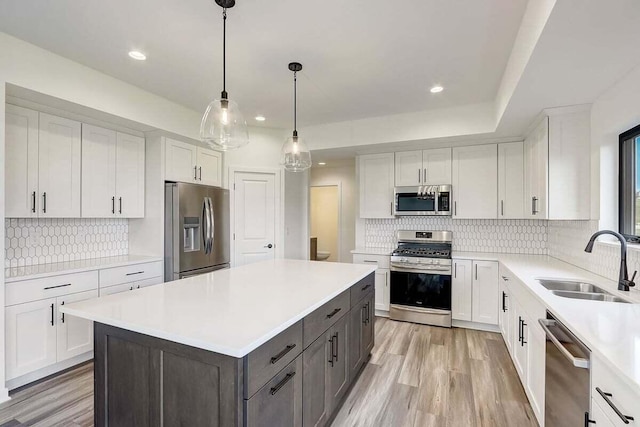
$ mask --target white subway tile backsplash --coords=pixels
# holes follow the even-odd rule
[[[96,258],[124,255],[128,255],[128,219],[88,219],[5,219],[5,267],[13,267]]]
[[[453,232],[453,251],[510,253],[533,254],[547,254],[547,221],[535,220],[457,220],[447,217],[401,217],[393,219],[365,219],[365,243],[366,247],[387,248],[394,248],[396,241],[396,232],[403,229],[412,230],[449,230]]]

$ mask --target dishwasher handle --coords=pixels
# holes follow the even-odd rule
[[[549,328],[551,326],[558,326],[558,321],[551,319],[539,319],[539,322],[544,331],[546,335],[550,340],[560,351],[568,360],[572,362],[573,366],[585,369],[589,369],[589,361],[588,359],[576,357],[569,352],[566,348],[553,333]]]

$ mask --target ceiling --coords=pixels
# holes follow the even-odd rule
[[[305,126],[493,101],[510,54],[526,5],[526,0],[406,0],[402,3],[383,0],[318,1],[304,0],[238,0],[237,5],[228,12],[228,69],[227,88],[231,99],[237,100],[249,124],[258,125],[252,117],[262,113],[268,118],[263,126],[290,127],[292,112],[292,76],[286,66],[294,59],[303,63],[304,69],[299,76],[299,126]],[[221,91],[221,9],[211,0],[82,0],[3,0],[0,4],[0,30],[196,110],[201,111]],[[140,62],[128,58],[127,51],[137,49],[147,53],[148,61]],[[433,96],[428,89],[437,83],[445,86],[444,92]]]

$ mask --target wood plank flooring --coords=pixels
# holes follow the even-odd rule
[[[382,426],[405,427],[477,427],[538,426],[500,334],[462,329],[446,329],[393,321],[383,318],[376,318],[376,343],[370,361],[343,404],[331,427],[357,427]]]
[[[376,343],[370,361],[347,397],[345,403],[333,422],[332,427],[432,427],[537,426],[536,422],[503,341],[499,334],[460,329],[446,329],[393,321],[382,318],[376,318]],[[93,364],[89,363],[11,394],[12,400],[0,406],[0,427],[39,426],[93,426]]]

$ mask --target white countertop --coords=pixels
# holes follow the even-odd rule
[[[219,271],[146,288],[66,305],[60,308],[61,312],[98,322],[234,357],[243,357],[374,271],[376,266],[280,259],[261,262]]]
[[[640,289],[636,287],[627,292],[617,290],[617,282],[607,279],[551,257],[545,256],[455,252],[452,257],[460,259],[489,260],[499,261],[526,285],[536,297],[596,355],[604,361],[640,394]],[[613,294],[634,302],[630,304],[572,299],[554,295],[536,281],[540,278],[576,279],[595,284]]]
[[[393,251],[393,247],[392,249],[384,248],[378,248],[367,247],[363,248],[357,248],[350,251],[353,254],[376,255],[383,255],[390,256]]]
[[[34,279],[50,276],[82,272],[142,263],[162,261],[163,257],[144,256],[136,255],[121,256],[98,258],[65,262],[52,263],[48,264],[40,264],[28,266],[7,268],[5,270],[5,283]]]

